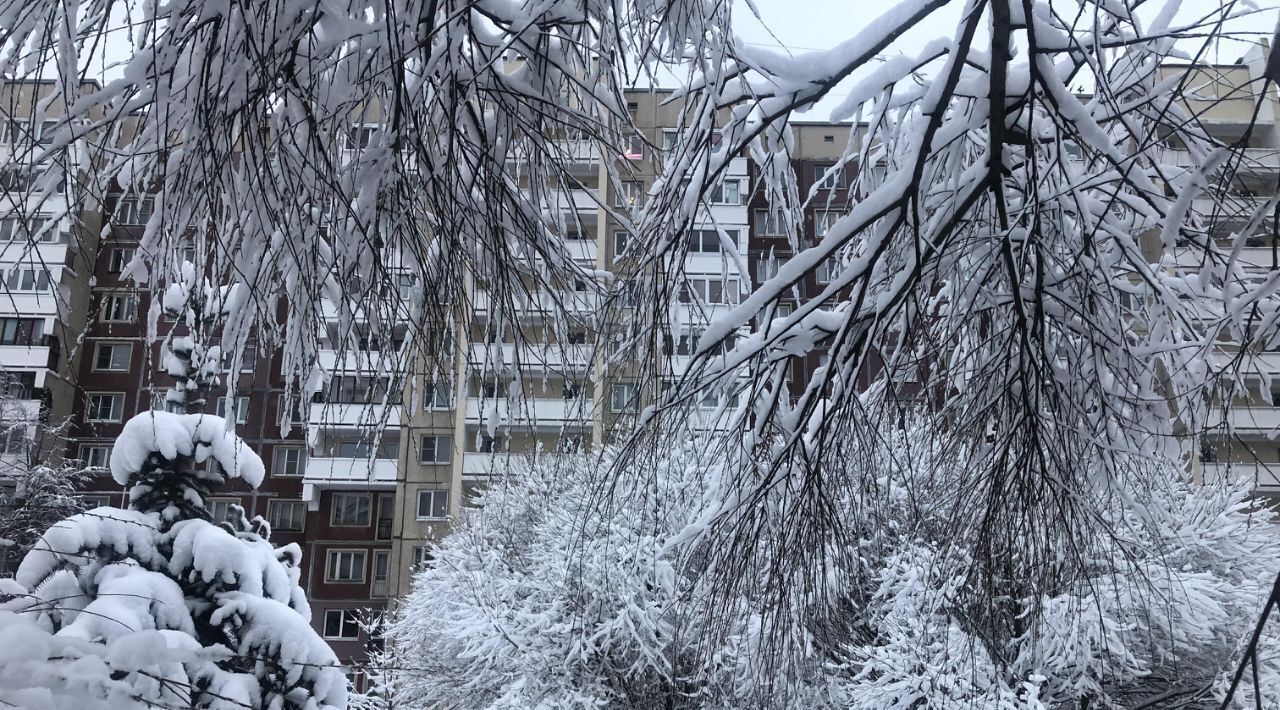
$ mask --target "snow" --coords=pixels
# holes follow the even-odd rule
[[[230,431],[228,422],[224,418],[202,414],[181,414],[159,411],[150,411],[135,416],[126,423],[112,450],[109,464],[113,477],[120,485],[127,485],[132,477],[141,471],[150,455],[156,452],[169,461],[182,457],[192,458],[199,465],[212,457],[226,474],[243,479],[251,486],[258,487],[265,476],[265,467],[260,457],[238,437]]]

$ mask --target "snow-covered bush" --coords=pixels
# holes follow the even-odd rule
[[[0,645],[24,648],[19,658],[0,655],[0,703],[26,708],[145,707],[316,709],[345,707],[346,680],[333,653],[309,625],[310,611],[298,582],[301,551],[295,544],[276,549],[269,543],[270,529],[262,520],[247,521],[238,506],[227,521],[210,521],[205,496],[228,475],[258,486],[265,472],[261,459],[216,416],[156,412],[143,413],[128,421],[114,447],[110,463],[113,475],[120,484],[132,484],[129,509],[99,508],[71,516],[48,529],[0,592]]]
[[[70,462],[57,465],[34,464],[30,465],[21,464],[8,471],[14,485],[8,492],[0,491],[0,543],[8,549],[0,550],[0,556],[10,556],[20,560],[50,525],[82,509],[77,494],[77,486],[87,478],[86,470]]]
[[[830,512],[851,527],[857,550],[796,539],[825,560],[825,577],[765,583],[782,551],[758,544],[734,590],[710,589],[724,579],[715,553],[729,518],[800,501],[780,485],[771,501],[724,501],[723,478],[755,475],[748,464],[712,460],[705,442],[688,442],[650,460],[617,450],[526,466],[492,487],[437,549],[388,629],[387,681],[393,699],[408,706],[488,708],[971,707],[1020,709],[1138,704],[1163,692],[1208,696],[1237,659],[1280,562],[1280,545],[1269,513],[1251,508],[1244,485],[1201,488],[1175,463],[1133,464],[1117,487],[1080,503],[1096,513],[1075,538],[1044,545],[1034,540],[1003,560],[1001,575],[978,574],[990,538],[954,490],[967,483],[967,453],[945,449],[922,429],[884,434],[874,451],[830,451],[824,460],[830,477],[863,483],[855,495],[832,490]],[[1018,570],[1047,563],[1034,557],[1061,544],[1080,545],[1075,556],[1062,547],[1053,588],[1038,588]],[[1263,665],[1263,688],[1280,688],[1275,644]],[[605,490],[600,472],[617,466],[621,489]],[[974,587],[992,576],[1010,580],[1000,591]],[[759,594],[759,590],[787,589],[786,599]],[[879,461],[876,471],[861,470],[861,461]],[[806,619],[801,625],[781,626],[783,619]]]

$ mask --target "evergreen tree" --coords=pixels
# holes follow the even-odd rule
[[[307,599],[298,584],[301,550],[294,544],[275,549],[269,542],[270,529],[260,518],[249,522],[239,508],[221,525],[209,521],[205,497],[229,475],[258,486],[264,475],[263,461],[216,416],[152,411],[129,420],[113,449],[110,468],[117,482],[132,484],[129,509],[101,508],[73,515],[50,528],[21,563],[15,580],[6,580],[0,592],[0,643],[11,637],[26,649],[22,658],[0,659],[0,702],[26,708],[111,707],[271,708],[305,710],[346,706],[346,680],[332,651],[310,626]]]
[[[10,635],[33,651],[0,671],[0,703],[26,708],[111,707],[269,708],[273,710],[311,710],[346,707],[346,679],[333,652],[310,626],[310,609],[299,583],[301,550],[295,543],[277,549],[270,544],[270,526],[259,517],[249,521],[237,505],[225,521],[212,521],[205,502],[228,475],[259,486],[266,472],[260,457],[233,433],[224,417],[180,411],[150,411],[128,420],[111,453],[110,468],[117,483],[130,486],[128,509],[100,508],[71,516],[49,528],[22,562],[15,578],[0,586],[0,642]],[[166,398],[171,410],[193,408],[217,371],[218,352],[199,345],[211,319],[214,289],[202,288],[166,293],[165,309],[185,320],[191,336],[169,336],[165,364],[177,383]]]

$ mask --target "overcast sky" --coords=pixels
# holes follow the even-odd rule
[[[735,31],[743,41],[781,52],[789,50],[794,53],[828,48],[854,35],[868,21],[896,4],[894,0],[754,0],[761,16],[759,21],[753,17],[747,2],[737,0],[734,9]],[[934,13],[894,46],[912,48],[937,36],[951,36],[956,31],[962,2],[956,1]],[[1258,14],[1236,20],[1226,28],[1228,32],[1273,34],[1280,16],[1280,0],[1256,0],[1251,4],[1262,11]],[[1181,5],[1177,18],[1185,22],[1204,16],[1222,4],[1217,0],[1159,0],[1151,3],[1138,14],[1149,18],[1168,1]],[[1241,57],[1248,47],[1240,41],[1224,41],[1214,61],[1230,63]],[[839,97],[834,96],[810,112],[809,118],[823,121]]]

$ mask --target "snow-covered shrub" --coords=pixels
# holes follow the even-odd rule
[[[1201,488],[1175,463],[1133,463],[1116,486],[1080,503],[1095,516],[1078,524],[1076,537],[1043,545],[1031,541],[1002,560],[1007,585],[998,590],[977,587],[989,534],[952,491],[966,482],[968,453],[945,450],[922,429],[885,433],[875,451],[832,450],[823,458],[829,475],[864,482],[858,494],[831,492],[832,513],[842,518],[857,549],[813,549],[826,562],[824,577],[765,584],[781,552],[760,544],[725,593],[714,552],[725,519],[798,503],[782,489],[769,501],[728,501],[719,496],[725,476],[755,475],[748,463],[730,466],[706,453],[718,448],[695,440],[649,459],[608,447],[598,458],[579,455],[530,465],[495,484],[438,547],[388,628],[387,682],[394,700],[407,706],[490,708],[714,708],[747,707],[915,708],[920,707],[1032,709],[1088,705],[1127,707],[1170,691],[1208,696],[1236,661],[1280,563],[1280,545],[1269,513],[1252,507],[1244,483]],[[1052,588],[1040,588],[1018,571],[1045,564],[1042,549],[1060,549]],[[1280,688],[1274,644],[1263,664],[1262,688]],[[618,475],[618,490],[599,486],[610,466]],[[785,599],[759,594],[758,590],[789,589]],[[867,460],[880,462],[875,472],[856,470]],[[780,619],[806,619],[783,628]]]
[[[247,521],[237,506],[228,521],[210,521],[204,497],[229,474],[257,486],[265,473],[261,459],[228,429],[225,419],[203,415],[147,412],[128,421],[114,447],[110,464],[116,481],[132,485],[129,509],[100,508],[73,515],[49,528],[0,592],[0,641],[14,640],[30,650],[16,663],[0,663],[0,702],[27,708],[145,707],[268,708],[275,710],[314,710],[345,707],[345,678],[332,651],[310,627],[310,610],[298,582],[300,551],[295,544],[275,549],[269,541],[270,529],[262,520]]]
[[[13,488],[7,493],[0,490],[0,536],[0,544],[9,548],[0,551],[0,555],[12,555],[13,559],[21,559],[50,525],[82,509],[77,493],[77,486],[88,477],[83,468],[68,462],[60,465],[18,465],[9,474],[13,480]]]

